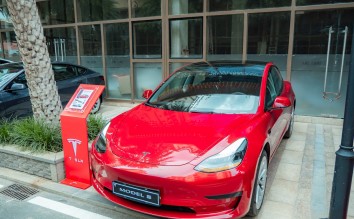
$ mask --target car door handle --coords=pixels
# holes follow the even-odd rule
[[[269,129],[268,132],[268,134],[271,134],[271,129]]]

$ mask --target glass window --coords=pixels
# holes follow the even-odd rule
[[[203,0],[169,0],[169,14],[172,15],[186,14],[193,13],[199,13],[203,11]]]
[[[306,5],[310,5],[327,4],[344,3],[354,2],[354,0],[296,0],[296,5],[301,6]]]
[[[49,0],[45,1],[41,1],[37,2],[37,6],[42,24],[47,25],[60,24],[71,23],[75,22],[74,17],[74,11],[73,0]]]
[[[156,16],[160,16],[161,14],[161,0],[132,0],[131,3],[132,13],[132,17],[141,17]]]
[[[128,18],[128,0],[78,0],[77,5],[78,21],[85,22],[90,21],[111,20]]]
[[[102,55],[101,34],[100,25],[89,25],[87,26],[83,26],[79,27],[79,35],[80,55],[81,65],[82,65],[91,69],[98,72],[102,73]]]
[[[210,0],[208,1],[209,5],[208,4],[209,11],[217,11],[236,10],[260,8],[278,7],[291,6],[291,0]]]
[[[20,52],[19,54],[18,46],[16,38],[15,32],[11,31],[12,32],[3,32],[1,33],[2,45],[3,50],[0,52],[2,53],[1,55],[6,59],[8,59],[14,61],[20,61],[21,59]]]
[[[208,17],[208,56],[208,60],[231,59],[238,60],[242,59],[243,47],[243,15],[226,15],[222,16],[218,16]]]
[[[157,21],[137,22],[133,23],[133,40],[134,58],[162,58],[162,42],[161,21],[159,20]]]
[[[270,74],[269,73],[267,81],[266,94],[266,99],[265,104],[266,102],[266,108],[268,108],[272,107],[272,105],[277,95],[277,93],[273,79],[272,75]]]
[[[301,11],[297,12],[296,17],[294,39],[294,54],[326,54],[328,46],[328,37],[329,29],[332,25],[333,31],[332,40],[334,40],[337,36],[342,39],[343,38],[342,33],[344,30],[345,26],[351,27],[352,25],[354,9],[348,10],[342,10],[320,11],[311,11],[307,12]],[[331,43],[332,49],[342,51],[343,47],[343,43]],[[350,53],[351,38],[349,35],[351,35],[352,31],[348,31],[347,45],[350,44],[346,49],[346,53]]]
[[[109,24],[105,25],[106,49],[106,75],[107,79],[106,82],[108,93],[109,98],[127,99],[131,99],[131,78],[130,74],[129,37],[129,23],[119,23],[117,24]]]
[[[172,74],[173,72],[179,68],[184,66],[188,64],[189,63],[170,63],[169,66],[169,73]]]
[[[202,58],[203,36],[203,25],[202,18],[193,18],[195,19],[171,20],[170,23],[170,35],[171,39],[170,50],[170,58]]]
[[[0,28],[2,29],[11,28],[13,27],[9,12],[8,11],[7,7],[0,7]]]
[[[271,61],[275,63],[279,68],[282,71],[284,78],[286,74],[287,59],[289,39],[290,16],[290,12],[278,12],[276,13],[268,13],[250,14],[249,17],[248,39],[247,58],[250,60],[267,61]]]
[[[44,34],[46,38],[49,53],[52,61],[63,61],[76,64],[77,62],[77,50],[75,28],[73,27],[69,27],[67,28],[60,28],[44,29]]]
[[[280,73],[277,68],[273,66],[271,69],[270,74],[273,79],[275,88],[277,95],[280,95],[282,91],[283,87],[283,80],[280,74]]]
[[[162,67],[161,63],[135,63],[134,66],[134,76],[135,94],[135,98],[138,99],[143,99],[142,96],[144,90],[155,90],[156,88],[161,82],[163,78],[162,75]]]

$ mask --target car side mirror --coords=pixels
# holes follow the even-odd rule
[[[291,105],[291,101],[286,97],[279,96],[277,97],[276,97],[273,104],[272,109],[277,109],[290,107]]]
[[[13,83],[9,91],[13,91],[22,90],[27,88],[25,84],[17,83]]]
[[[144,90],[142,97],[146,99],[150,98],[153,92],[152,90]]]

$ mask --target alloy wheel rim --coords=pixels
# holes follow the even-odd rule
[[[101,101],[100,100],[99,98],[95,103],[91,111],[91,112],[96,113],[94,112],[98,111],[98,107],[99,107]]]
[[[267,178],[267,160],[265,156],[262,159],[259,170],[256,187],[256,208],[259,209],[260,209],[261,206],[264,198],[266,184]]]

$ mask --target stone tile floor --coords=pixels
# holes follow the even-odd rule
[[[335,159],[335,153],[338,149],[340,144],[342,131],[342,124],[343,120],[339,119],[317,117],[297,116],[295,118],[294,131],[290,139],[284,139],[278,149],[269,167],[268,178],[265,199],[261,212],[256,218],[259,219],[310,219],[328,218]],[[101,113],[104,117],[109,118],[128,110],[137,104],[107,102],[102,105]],[[349,207],[348,212],[348,219],[354,219],[354,180],[352,183]]]

